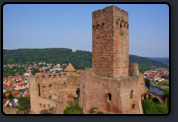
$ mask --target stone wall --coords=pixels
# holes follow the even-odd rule
[[[88,113],[89,109],[93,107],[97,107],[99,110],[105,112],[103,113],[114,114],[139,114],[140,112],[140,108],[139,106],[141,98],[141,92],[140,88],[141,84],[141,77],[140,75],[129,77],[121,78],[119,79],[115,78],[101,77],[94,74],[95,69],[91,69],[87,68],[83,74],[81,74],[80,85],[80,95],[79,102],[80,106],[83,110],[83,113],[86,114]],[[133,96],[131,99],[131,91],[133,91]]]
[[[79,87],[80,71],[78,75],[79,76],[70,75],[70,71],[69,74],[65,73],[48,74],[44,74],[37,76],[30,76],[30,95],[31,109],[34,113],[39,114],[41,110],[41,112],[43,112],[51,108],[52,107],[57,107],[57,101],[59,98],[62,99],[63,99],[63,97],[64,91],[66,96],[65,100],[73,99],[73,96],[77,97],[76,91]],[[67,106],[62,106],[65,107]],[[61,105],[63,105],[62,103]],[[60,111],[59,113],[61,113]]]
[[[139,75],[138,64],[139,63],[129,63],[129,76]]]
[[[63,114],[63,113],[66,108],[67,102],[66,104],[67,100],[66,96],[67,96],[66,92],[62,91],[61,90],[60,94],[57,99],[57,109],[56,113],[59,114]]]

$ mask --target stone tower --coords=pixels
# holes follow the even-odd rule
[[[128,77],[129,63],[129,45],[128,26],[129,26],[128,21],[128,13],[115,6],[110,6],[100,10],[98,10],[92,13],[92,64],[92,68],[96,68],[95,74],[99,76],[114,78],[120,78],[121,76],[126,77]]]

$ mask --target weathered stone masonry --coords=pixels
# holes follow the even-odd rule
[[[99,10],[92,13],[92,17],[93,33],[92,37],[93,41],[92,48],[92,62],[93,68],[96,68],[95,74],[99,76],[107,77],[118,78],[121,76],[127,77],[128,75],[129,55],[129,51],[128,30],[128,13],[114,6],[110,6],[103,9],[104,10]]]
[[[50,74],[46,74],[35,76],[31,76],[30,79],[30,93],[31,111],[32,111],[37,114],[42,113],[52,108],[55,108],[56,110],[56,114],[63,114],[63,112],[65,109],[67,105],[66,103],[69,99],[73,99],[73,96],[77,97],[76,91],[79,87],[80,70],[79,70],[75,72],[77,73],[76,74],[73,72],[62,73]]]
[[[79,103],[83,110],[83,114],[87,114],[91,107],[95,107],[107,114],[142,114],[141,95],[142,90],[144,89],[143,76],[142,74],[139,74],[138,65],[137,63],[129,63],[129,49],[128,28],[129,24],[128,23],[128,13],[114,6],[110,6],[100,10],[96,11],[92,13],[92,19],[93,33],[92,37],[93,41],[92,46],[92,69],[87,68],[81,75],[80,82],[80,94]]]

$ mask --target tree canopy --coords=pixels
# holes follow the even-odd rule
[[[37,63],[41,62],[52,63],[56,64],[59,63],[59,64],[72,63],[72,64],[76,70],[88,68],[91,68],[92,66],[92,52],[86,51],[77,50],[74,52],[72,52],[72,49],[60,48],[49,48],[45,49],[26,49],[8,50],[3,50],[3,64],[27,64],[27,62],[29,62],[28,64],[33,64],[33,62]],[[138,63],[140,68],[145,68],[147,69],[153,67],[151,66],[163,67],[161,68],[166,68],[169,66],[167,65],[162,63],[148,58],[136,56],[134,55],[130,55],[129,58],[129,62],[132,63]]]

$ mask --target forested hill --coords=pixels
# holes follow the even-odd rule
[[[31,64],[34,62],[38,63],[40,62],[44,62],[57,64],[58,63],[62,64],[67,63],[72,63],[75,69],[83,69],[87,67],[92,67],[92,53],[88,51],[82,51],[78,50],[74,52],[72,52],[72,49],[60,48],[48,48],[44,49],[26,49],[8,50],[3,50],[3,64],[26,64],[28,60],[30,65]],[[139,65],[139,67],[149,67],[153,66],[162,67],[168,67],[168,65],[162,63],[154,60],[143,57],[136,56],[134,55],[130,55],[129,58],[130,62],[133,63],[138,63]]]

